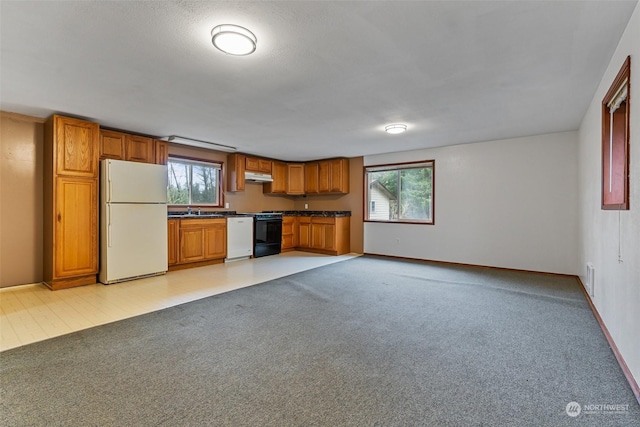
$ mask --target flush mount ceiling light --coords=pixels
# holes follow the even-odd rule
[[[251,54],[256,50],[257,38],[252,32],[245,28],[240,26],[229,24],[224,24],[214,27],[211,32],[212,40],[213,45],[218,49],[228,54],[238,56],[243,56]]]
[[[397,124],[392,124],[385,126],[385,131],[390,134],[399,134],[404,132],[408,129],[406,124],[395,123]]]

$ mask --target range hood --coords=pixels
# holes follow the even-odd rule
[[[245,172],[245,181],[253,182],[257,182],[261,183],[266,182],[273,182],[273,179],[271,175],[267,174],[258,173],[250,172]]]

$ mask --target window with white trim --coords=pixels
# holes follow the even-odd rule
[[[208,162],[174,157],[170,157],[167,164],[168,172],[168,205],[196,205],[220,207],[222,203],[221,200],[221,176],[222,164],[214,162]]]
[[[365,221],[405,223],[417,223],[434,224],[434,199],[433,194],[434,172],[434,160],[425,161],[369,166],[365,167],[365,194],[367,210],[365,214]]]

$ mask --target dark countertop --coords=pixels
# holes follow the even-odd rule
[[[207,212],[205,211],[198,215],[197,210],[192,210],[191,215],[186,211],[179,211],[169,212],[167,216],[169,220],[170,219],[203,219],[235,217],[247,217],[251,215],[240,213],[235,212],[237,211],[223,211]]]
[[[351,211],[322,211],[300,210],[296,210],[292,211],[263,211],[263,213],[280,213],[284,216],[301,216],[330,217],[347,217],[351,216]]]

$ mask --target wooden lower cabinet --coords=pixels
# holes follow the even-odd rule
[[[282,231],[282,245],[281,247],[282,251],[287,251],[294,250],[298,245],[298,233],[299,225],[298,218],[293,216],[283,216]]]
[[[168,219],[168,266],[174,265],[178,263],[178,259],[179,223],[180,219]]]
[[[333,255],[341,255],[350,252],[350,217],[299,217],[298,234],[298,240],[297,249]],[[285,241],[283,232],[283,246]],[[284,231],[284,219],[283,221],[283,229]]]
[[[204,252],[205,259],[224,259],[226,256],[226,220],[222,220],[225,221],[221,224],[210,225],[204,228],[205,254]]]
[[[311,248],[311,217],[301,217],[297,220],[299,220],[298,235],[298,246],[296,247],[303,249],[307,249]]]
[[[171,263],[171,226],[169,223],[169,265],[176,269],[176,267],[189,267],[191,263],[197,266],[222,262],[226,256],[226,219],[184,219],[180,220],[168,220],[177,222],[177,231],[173,231],[173,236],[177,236],[175,263]]]
[[[55,236],[54,277],[60,278],[89,275],[95,275],[98,270],[98,184],[97,180],[78,177],[59,176],[55,180],[55,192],[56,196],[55,211]]]

